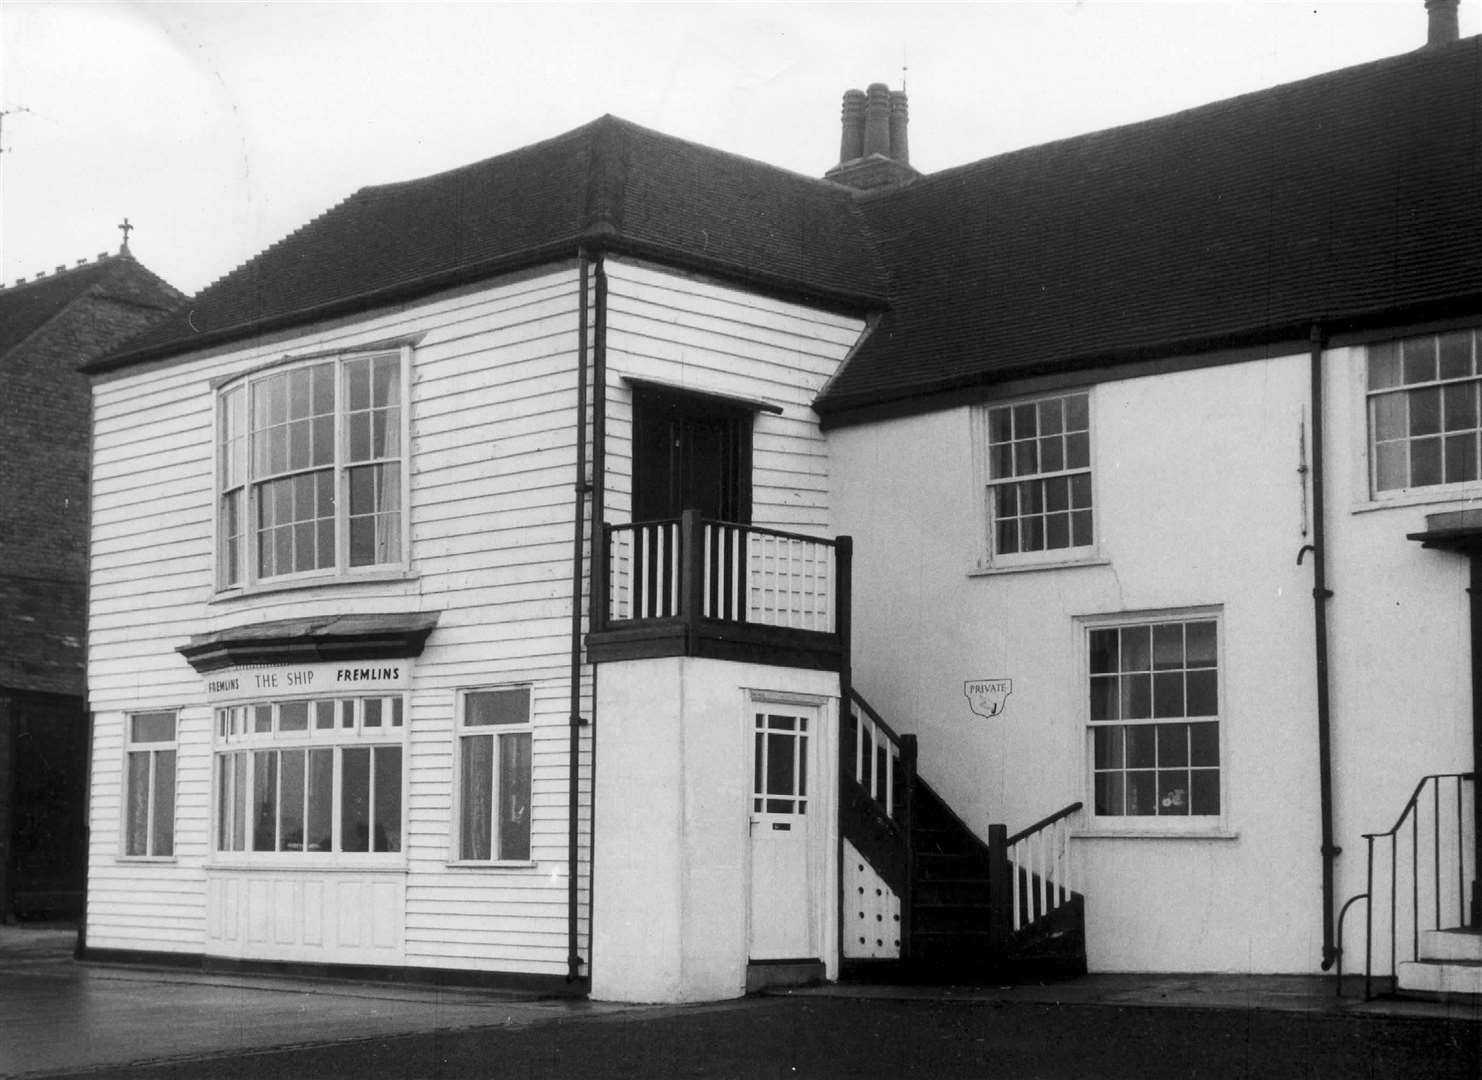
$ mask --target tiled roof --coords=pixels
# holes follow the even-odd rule
[[[0,356],[4,356],[84,294],[93,291],[129,302],[158,307],[171,305],[181,295],[125,252],[118,255],[100,255],[97,260],[66,268],[0,289]]]
[[[1145,122],[1010,153],[925,178],[863,205],[891,274],[890,311],[817,404],[827,414],[1025,374],[1229,345],[1285,341],[1316,319],[1336,328],[1382,315],[1423,314],[1462,299],[1482,301],[1482,39],[1474,37]]]
[[[883,297],[884,276],[865,237],[851,193],[834,184],[679,140],[609,116],[552,139],[431,177],[363,189],[199,293],[191,304],[94,368],[98,370],[413,296],[516,267],[573,255],[582,239],[655,255],[805,295],[836,296],[860,305]]]

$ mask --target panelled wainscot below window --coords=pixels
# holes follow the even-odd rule
[[[403,566],[406,561],[406,379],[408,348],[353,355],[343,355],[272,368],[228,384],[220,390],[218,420],[218,586],[225,589],[261,582],[323,577]]]
[[[1090,430],[1090,395],[1082,392],[982,407],[977,418],[980,467],[985,486],[988,563],[998,567],[1083,558],[1091,552],[1094,543]]]
[[[1375,496],[1404,490],[1477,482],[1481,476],[1482,446],[1482,373],[1478,330],[1460,330],[1374,344],[1367,348],[1367,385],[1370,479]]]

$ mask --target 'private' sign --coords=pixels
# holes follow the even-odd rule
[[[973,713],[984,718],[994,718],[1003,711],[1007,698],[1012,691],[1012,681],[1008,679],[981,679],[967,681],[964,685],[964,692]]]

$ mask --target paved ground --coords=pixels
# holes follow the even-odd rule
[[[415,1077],[856,1077],[1176,1077],[1463,1078],[1482,1077],[1482,1005],[1338,1001],[1328,979],[1096,976],[1047,986],[950,988],[826,987],[786,995],[696,1007],[626,1007],[476,991],[205,974],[72,963],[67,932],[0,927],[0,1077]]]

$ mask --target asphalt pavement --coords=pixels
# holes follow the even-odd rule
[[[221,974],[73,962],[70,930],[0,926],[0,1078],[80,1076],[177,1077],[493,1077],[815,1076],[942,1077],[1455,1077],[1473,1080],[1482,1075],[1482,1002],[1376,1001],[1335,997],[1331,980],[1301,976],[1097,975],[1045,985],[950,987],[828,986],[704,1006],[629,1006],[474,989]]]

